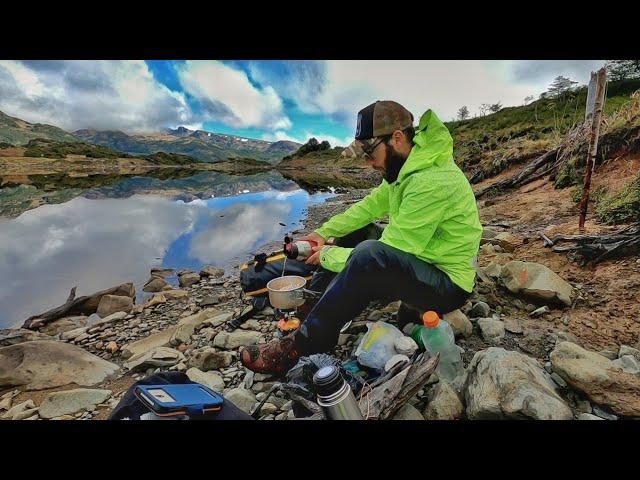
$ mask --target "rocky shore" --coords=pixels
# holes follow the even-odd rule
[[[238,352],[242,346],[270,341],[277,334],[272,309],[268,307],[231,332],[225,329],[226,323],[250,308],[250,301],[241,292],[237,269],[227,273],[211,265],[199,271],[178,271],[179,288],[167,284],[165,277],[173,272],[154,268],[144,289],[154,295],[136,306],[133,284],[120,285],[114,294],[106,294],[89,302],[89,314],[71,315],[40,326],[35,321],[30,328],[0,330],[0,418],[16,420],[69,419],[104,419],[133,382],[151,373],[167,370],[184,371],[191,379],[213,388],[246,412],[252,412],[278,379],[248,371],[240,364]],[[596,420],[640,417],[640,352],[638,344],[621,344],[602,349],[591,349],[567,328],[573,307],[588,296],[588,289],[577,281],[565,279],[543,264],[517,259],[516,255],[529,238],[506,227],[486,226],[481,248],[479,275],[475,290],[466,305],[445,317],[455,331],[457,344],[464,349],[465,374],[452,385],[439,381],[435,373],[416,395],[395,415],[395,419],[563,419]],[[397,302],[387,305],[371,304],[340,337],[338,345],[331,354],[344,361],[352,355],[364,333],[368,320],[394,323],[399,306]],[[345,192],[309,209],[304,231],[312,230],[368,193],[367,189]],[[293,420],[292,400],[276,391],[260,409],[260,419]],[[266,245],[264,251],[268,251],[277,245]]]

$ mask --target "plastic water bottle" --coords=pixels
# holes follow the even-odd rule
[[[429,354],[432,356],[439,352],[440,358],[436,371],[439,378],[446,380],[450,382],[464,370],[459,347],[455,343],[454,333],[450,325],[445,321],[440,319],[439,315],[433,311],[428,311],[423,314],[423,326],[419,330],[422,343]]]

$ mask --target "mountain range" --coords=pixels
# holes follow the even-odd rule
[[[250,158],[276,164],[284,157],[297,151],[301,144],[289,141],[279,141],[273,142],[179,127],[175,129],[167,129],[161,132],[146,134],[128,134],[121,131],[103,131],[83,129],[70,133],[55,126],[37,123],[33,124],[0,112],[0,142],[8,143],[15,146],[24,145],[37,138],[65,142],[81,141],[111,148],[115,150],[135,155],[146,155],[162,152],[187,155],[206,162],[213,162],[235,158]]]

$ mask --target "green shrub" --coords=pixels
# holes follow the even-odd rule
[[[636,221],[640,221],[640,172],[636,178],[623,187],[618,193],[611,195],[607,195],[598,202],[596,208],[596,216],[603,222],[609,224],[616,224]]]

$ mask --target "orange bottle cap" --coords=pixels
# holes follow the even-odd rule
[[[439,315],[434,311],[426,311],[423,315],[422,320],[423,318],[423,323],[426,327],[430,328],[434,328],[438,326],[440,319]]]

